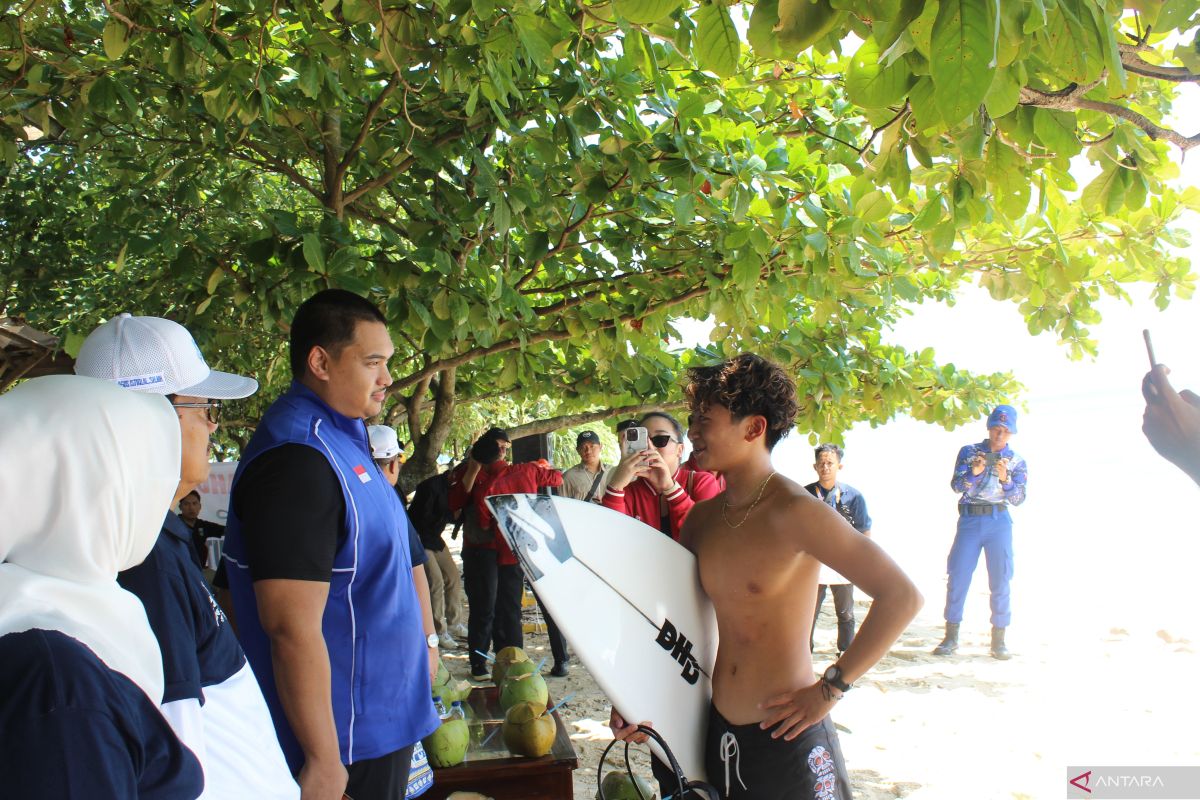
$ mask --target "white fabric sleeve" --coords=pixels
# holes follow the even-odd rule
[[[205,730],[202,708],[198,698],[189,698],[170,702],[160,705],[161,712],[183,744],[193,752],[204,770],[206,763]]]

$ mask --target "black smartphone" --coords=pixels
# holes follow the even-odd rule
[[[1152,370],[1157,364],[1150,333],[1148,329],[1143,329],[1143,336],[1150,364]]]

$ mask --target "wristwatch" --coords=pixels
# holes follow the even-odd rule
[[[426,638],[428,648],[437,648],[439,644],[439,636],[435,633],[430,633]]]
[[[846,683],[842,678],[842,669],[835,664],[828,667],[822,675],[822,680],[837,689],[844,693],[848,691],[852,688],[852,684]]]

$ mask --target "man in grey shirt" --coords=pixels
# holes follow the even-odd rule
[[[606,487],[611,467],[605,467],[601,461],[601,443],[599,437],[595,432],[589,430],[578,434],[576,448],[582,462],[563,472],[563,484],[560,490],[561,495],[569,498],[600,503]]]

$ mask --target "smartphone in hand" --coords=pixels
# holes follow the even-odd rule
[[[633,453],[646,451],[649,445],[648,432],[645,427],[632,427],[625,429],[622,434],[621,447],[622,457],[625,457]]]
[[[1149,330],[1147,329],[1143,329],[1143,336],[1151,369],[1158,365],[1157,363]]]

